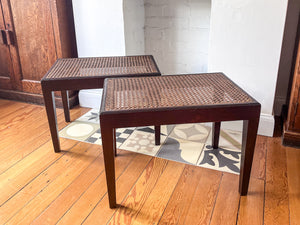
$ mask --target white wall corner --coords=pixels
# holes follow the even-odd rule
[[[274,132],[275,122],[274,116],[273,115],[261,113],[260,118],[258,130],[258,134],[260,135],[272,137]]]
[[[212,2],[209,55],[209,59],[208,70],[212,72],[217,71],[222,71],[248,93],[261,103],[261,109],[263,113],[271,115],[273,111],[274,100],[282,42],[283,33],[285,21],[287,4],[288,0],[280,1],[238,0],[230,1],[214,0]]]
[[[145,38],[144,34],[145,18],[145,13],[144,0],[123,0],[123,7],[124,25],[124,29],[125,47],[126,55],[141,55],[145,54]]]

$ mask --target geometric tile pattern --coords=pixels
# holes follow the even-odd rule
[[[71,139],[82,141],[84,141],[89,137],[94,134],[98,129],[99,131],[99,126],[98,124],[82,122],[83,121],[77,121],[77,120],[71,123],[66,127],[62,130],[60,131],[59,135],[63,137],[67,137]]]
[[[200,157],[197,165],[207,168],[221,170],[221,171],[230,172],[238,174],[240,169],[240,167],[241,151],[232,149],[227,149],[220,147],[217,149],[213,149],[211,145],[205,145],[203,152]]]
[[[119,147],[122,149],[136,152],[141,153],[148,155],[155,156],[159,150],[161,146],[159,145],[155,145],[155,140],[154,133],[150,132],[135,130],[127,140]],[[164,142],[166,138],[166,135],[161,135],[161,143],[165,143]]]
[[[228,129],[222,129],[222,124],[220,133],[219,148],[214,150],[211,146],[212,135],[211,132],[211,123],[199,123],[195,124],[161,125],[161,145],[155,146],[154,130],[154,126],[144,127],[137,127],[116,129],[116,142],[117,148],[163,158],[184,163],[195,165],[206,168],[232,173],[239,174],[241,155],[241,144],[242,136],[241,132],[235,131]],[[93,109],[88,112],[70,124],[59,132],[60,137],[68,138],[90,143],[101,145],[101,133],[99,123],[99,114],[97,109]],[[227,121],[226,128],[230,127]]]
[[[116,130],[116,144],[117,148],[119,148],[133,132],[135,128],[121,128]],[[85,141],[90,143],[102,145],[101,136],[101,132],[99,128],[96,132],[89,136]]]

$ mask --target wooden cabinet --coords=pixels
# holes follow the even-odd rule
[[[284,125],[283,140],[283,144],[287,145],[298,146],[300,147],[300,41],[298,37],[298,41],[296,45],[297,49],[297,55],[295,63],[293,80],[291,90],[289,106],[288,111],[287,119]]]
[[[1,0],[0,3],[0,90],[0,98],[12,99],[41,104],[43,104],[42,93],[40,83],[41,79],[56,60],[58,58],[73,57],[77,57],[72,5],[72,0]],[[69,94],[71,106],[77,101],[76,91]]]

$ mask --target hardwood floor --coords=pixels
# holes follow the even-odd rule
[[[0,99],[0,224],[122,224],[227,224],[300,224],[300,149],[282,146],[280,137],[271,138],[258,136],[252,171],[248,196],[240,197],[238,193],[238,175],[230,174],[120,150],[116,159],[117,201],[121,207],[113,210],[108,207],[103,159],[101,146],[65,139],[61,139],[62,153],[54,153],[51,141],[44,107]],[[77,107],[71,110],[71,119],[75,119],[89,110]],[[68,124],[64,122],[63,110],[57,109],[59,130]]]

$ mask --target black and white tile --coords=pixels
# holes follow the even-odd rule
[[[63,137],[80,141],[84,141],[89,137],[95,133],[99,128],[99,126],[98,124],[90,123],[79,121],[76,120],[68,125],[68,126],[62,129],[59,133],[60,136]]]
[[[147,132],[136,129],[131,135],[120,147],[122,149],[136,152],[141,153],[148,155],[155,156],[159,150],[161,146],[162,145],[155,145],[155,137],[154,133],[150,132]],[[161,137],[161,143],[165,143],[166,135],[162,134]]]
[[[126,140],[127,140],[130,135],[134,132],[135,128],[121,128],[116,130],[116,145],[118,149]],[[102,145],[101,135],[101,131],[99,128],[98,130],[86,139],[85,141],[93,144],[97,144]]]
[[[160,150],[156,156],[180,162],[192,164],[196,164],[202,152],[204,146],[205,140],[206,142],[208,136],[211,129],[210,127],[203,124],[181,124],[179,125],[175,125],[172,131],[167,138],[166,142],[161,146]]]
[[[163,158],[189,164],[195,165],[206,168],[238,174],[240,169],[241,151],[241,144],[242,136],[241,132],[221,128],[219,146],[218,150],[211,147],[211,123],[196,123],[198,124],[161,125],[161,145],[155,146],[154,126],[131,128],[124,128],[116,129],[116,146],[121,149]],[[93,109],[76,120],[63,129],[59,133],[61,137],[68,138],[95,144],[101,145],[101,133],[99,123],[99,109]],[[226,128],[230,127],[230,123],[226,122]]]
[[[205,145],[205,146],[201,155],[198,161],[197,165],[203,167],[231,173],[239,174],[240,170],[241,151],[232,149],[225,149],[220,147],[217,149],[213,149],[211,145]]]
[[[77,119],[75,120],[78,121],[92,123],[98,124],[99,126],[99,109],[91,109],[91,110],[83,115]]]
[[[212,133],[209,135],[204,147],[203,152],[200,157],[197,164],[202,167],[220,170],[220,171],[224,171],[238,174],[240,170],[241,150],[242,137],[242,133],[237,131],[227,130],[221,129],[219,143],[219,149],[212,149]]]

